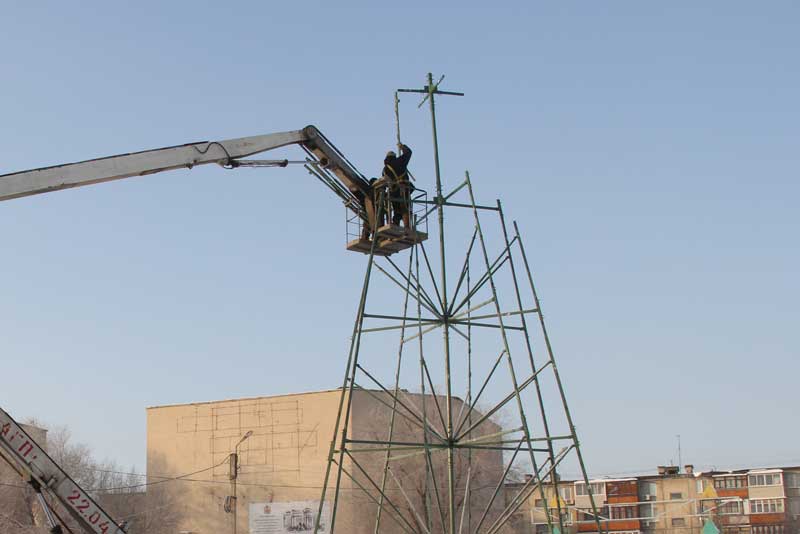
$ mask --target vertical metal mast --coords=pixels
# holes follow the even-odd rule
[[[450,331],[448,307],[446,261],[445,250],[444,213],[439,153],[435,106],[435,95],[440,94],[458,96],[464,96],[463,93],[440,91],[437,86],[443,81],[444,75],[434,86],[432,73],[427,73],[427,84],[422,90],[406,89],[401,89],[397,92],[426,93],[425,98],[419,103],[420,108],[427,99],[430,108],[436,185],[436,196],[434,200],[437,207],[439,234],[441,301],[443,317],[444,367],[446,387],[446,410],[447,422],[446,435],[448,443],[452,445],[454,438],[453,431],[451,363],[450,356]],[[448,504],[449,534],[455,534],[455,482],[453,448],[448,446]]]

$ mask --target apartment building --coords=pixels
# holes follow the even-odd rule
[[[750,518],[745,513],[745,503],[749,500],[747,477],[747,470],[725,472],[708,472],[697,483],[700,494],[698,506],[698,514],[708,517],[726,534],[750,534]]]
[[[572,533],[597,532],[597,523],[591,501],[590,493],[594,497],[595,505],[602,530],[624,534],[632,534],[641,530],[641,523],[638,510],[639,500],[638,480],[633,478],[590,480],[588,487],[583,481],[561,480],[557,483],[557,491],[553,484],[547,484],[528,501],[527,506],[520,507],[515,524],[516,532],[534,532],[538,534],[545,534],[549,533],[548,515],[553,528],[563,529],[564,534]],[[520,484],[514,484],[507,487],[511,492]]]
[[[564,525],[564,531],[568,532],[575,523],[576,506],[575,481],[569,480],[558,481],[556,490],[556,485],[548,484],[535,493],[517,512],[517,519],[513,523],[515,533],[528,533],[545,534],[549,533],[548,515],[555,528]],[[515,484],[507,484],[506,489],[507,501],[525,484],[517,483]],[[559,510],[561,514],[561,520],[559,523]],[[526,482],[531,477],[527,476]]]
[[[552,484],[545,484],[543,499],[539,491],[517,515],[517,532],[549,533],[548,516],[553,527],[563,527],[563,534],[597,533],[597,523],[593,514],[589,493],[594,496],[601,528],[604,532],[623,534],[800,534],[800,467],[755,468],[730,471],[716,471],[696,472],[690,464],[682,470],[676,466],[660,466],[656,474],[616,479],[593,479],[587,484],[583,481],[558,481],[558,498]],[[558,509],[562,515],[559,523]]]
[[[687,465],[685,471],[681,472],[678,466],[659,466],[656,475],[637,477],[640,481],[640,502],[639,509],[642,520],[642,533],[657,533],[668,532],[678,534],[700,533],[704,526],[703,518],[696,513],[696,505],[703,485],[696,483],[704,477],[701,473],[695,473],[692,465]]]
[[[577,532],[597,532],[597,524],[592,509],[589,492],[593,495],[600,520],[600,527],[604,531],[626,534],[640,531],[640,520],[638,510],[638,481],[635,477],[618,479],[591,480],[588,487],[583,481],[575,482],[576,504],[575,522]]]
[[[795,534],[800,531],[800,467],[753,469],[710,473],[698,509],[699,513],[710,518],[721,527],[723,534]]]

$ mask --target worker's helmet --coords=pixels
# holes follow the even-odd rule
[[[397,157],[395,151],[391,150],[387,152],[386,157],[387,159],[391,158],[395,158]]]

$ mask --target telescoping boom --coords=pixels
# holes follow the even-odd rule
[[[204,141],[118,155],[0,175],[0,201],[151,174],[212,163],[231,169],[242,167],[284,167],[291,163],[301,163],[313,175],[340,198],[352,215],[350,219],[362,227],[376,225],[376,210],[371,204],[377,200],[370,180],[360,173],[334,145],[312,124],[303,129],[220,141]],[[374,244],[360,240],[349,243],[347,249],[367,253],[373,249],[376,254],[386,256],[405,249],[427,238],[424,232],[398,233],[399,229],[388,226],[375,232],[380,238]],[[290,145],[300,145],[309,157],[302,161],[245,159],[250,156]],[[384,198],[385,204],[391,206],[388,198]]]
[[[356,170],[316,127],[309,126],[300,130],[218,141],[206,141],[118,155],[0,175],[0,201],[127,178],[153,174],[165,171],[213,163],[229,167],[253,165],[272,166],[286,166],[287,160],[252,161],[243,158],[289,145],[298,144],[304,147],[316,164],[331,172],[339,182],[338,194],[348,194],[356,196],[369,190],[368,180]]]

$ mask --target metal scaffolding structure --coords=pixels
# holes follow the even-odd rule
[[[440,90],[429,73],[424,89],[402,89],[395,93],[398,144],[400,140],[398,93],[423,93],[431,114],[436,192],[416,221],[417,225],[436,215],[438,246],[431,252],[422,241],[408,249],[408,258],[376,256],[374,244],[369,253],[347,359],[335,427],[314,532],[366,531],[362,523],[357,530],[350,523],[354,510],[375,512],[371,532],[442,533],[499,533],[516,517],[515,513],[532,497],[547,501],[545,483],[558,495],[559,468],[577,468],[590,489],[577,435],[545,325],[541,304],[517,223],[508,224],[499,199],[493,206],[476,203],[472,177],[466,171],[462,182],[445,194],[443,190],[439,160],[435,100],[438,95],[462,95]],[[362,397],[376,407],[369,415],[373,421],[387,421],[389,426],[371,434],[354,427],[354,401]],[[559,497],[546,517],[550,532],[564,532],[566,521]],[[329,524],[320,524],[326,500],[332,501]],[[601,531],[594,499],[590,494],[591,508],[586,510]],[[394,301],[393,311],[375,308]],[[397,343],[391,359],[386,348]]]

